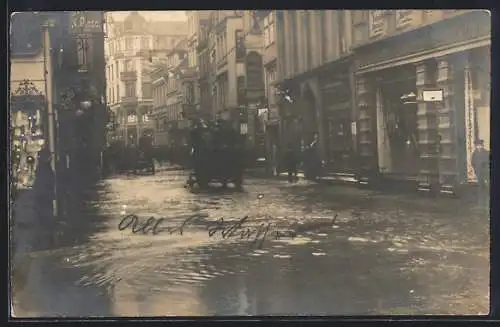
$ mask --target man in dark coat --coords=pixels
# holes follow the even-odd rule
[[[484,140],[478,140],[474,143],[476,147],[472,155],[472,165],[480,187],[483,191],[488,185],[489,177],[490,169],[489,171],[490,153],[484,147]]]

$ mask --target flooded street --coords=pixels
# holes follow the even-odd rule
[[[185,188],[186,173],[182,171],[165,171],[153,176],[120,177],[103,181],[94,194],[90,192],[86,211],[73,219],[78,225],[64,236],[65,242],[57,249],[33,253],[25,268],[26,273],[14,295],[15,316],[105,316],[292,315],[439,314],[487,314],[489,302],[489,217],[485,208],[451,199],[428,199],[410,195],[391,195],[344,186],[320,185],[306,182],[290,185],[284,181],[254,178],[247,179],[244,191],[218,190],[208,193],[191,192]],[[251,238],[223,237],[220,232],[210,236],[208,231],[221,217],[226,221],[236,221],[246,216],[246,226],[271,225],[280,230],[294,229],[297,235],[292,238],[267,235],[261,247],[250,244]],[[124,217],[133,214],[143,221],[151,217],[164,218],[163,225],[177,228],[176,232],[133,233],[132,228],[117,228]],[[179,226],[194,214],[201,218],[184,226],[181,233]]]

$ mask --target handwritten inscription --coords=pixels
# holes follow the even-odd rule
[[[247,216],[237,220],[227,220],[220,218],[214,222],[210,222],[206,228],[209,237],[220,237],[223,239],[235,239],[251,241],[251,245],[261,248],[266,240],[271,237],[277,240],[289,238],[293,239],[299,234],[304,232],[316,230],[322,227],[332,226],[338,217],[337,213],[331,221],[317,223],[309,225],[302,225],[297,223],[289,228],[278,228],[278,226],[270,222],[263,222],[257,225],[249,225],[250,218]],[[150,217],[142,221],[136,214],[130,214],[121,219],[118,228],[121,232],[128,229],[134,234],[151,235],[156,235],[163,233],[182,235],[187,227],[201,222],[203,216],[199,215],[193,215],[184,220],[179,226],[164,226],[165,218]]]

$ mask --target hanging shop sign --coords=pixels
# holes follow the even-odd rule
[[[385,12],[385,10],[370,10],[369,13],[369,34],[370,38],[378,37],[386,34],[387,30],[387,22]]]

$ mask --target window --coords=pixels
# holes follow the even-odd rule
[[[304,11],[302,14],[302,28],[304,32],[303,34],[303,38],[305,45],[306,46],[302,49],[304,52],[304,65],[303,70],[308,70],[311,66],[311,47],[312,49],[311,42],[311,37],[310,20],[309,15],[310,15],[309,11]]]
[[[268,94],[267,93],[268,101],[271,104],[275,104],[276,90],[273,84],[276,80],[277,76],[276,68],[274,67],[269,67],[266,71],[266,79]]]
[[[134,46],[133,47],[133,42],[134,42],[133,38],[129,37],[128,36],[125,40],[125,46],[126,50],[132,50]]]
[[[126,60],[125,63],[125,71],[130,71],[134,70],[133,68],[133,64],[132,60]]]
[[[352,13],[352,23],[353,25],[357,25],[361,23],[364,23],[366,19],[366,11],[362,10],[353,10]]]
[[[117,61],[116,64],[115,71],[115,75],[116,79],[119,79],[119,72],[120,68],[119,61]]]
[[[151,91],[152,86],[151,83],[143,83],[142,86],[142,94],[143,98],[149,99],[152,98],[152,89]]]
[[[339,25],[338,23],[339,29],[338,31],[339,35],[339,49],[341,54],[342,54],[347,51],[346,46],[347,46],[345,37],[346,37],[345,33],[346,29],[345,22],[345,11],[338,11],[338,17]]]
[[[235,31],[236,49],[236,58],[237,60],[242,59],[245,57],[245,52],[244,35],[243,30],[237,30]]]
[[[326,41],[328,37],[328,22],[326,17],[327,11],[325,10],[321,10],[320,13],[321,38],[321,54],[322,60],[320,60],[324,63],[327,62],[328,58],[328,49],[327,45],[328,43]]]
[[[275,25],[274,12],[271,12],[269,15],[264,18],[264,44],[266,47],[270,45],[275,42],[275,34],[276,30],[275,29]]]
[[[148,50],[149,48],[149,39],[146,37],[142,37],[140,43],[141,41],[141,50]]]
[[[299,57],[298,55],[299,51],[298,46],[299,48],[299,42],[293,42],[293,51],[290,55],[292,56],[293,60],[293,67],[292,72],[297,72],[299,68]],[[296,40],[298,35],[297,30],[297,12],[292,10],[290,13],[290,18],[292,29],[292,38]]]
[[[126,83],[125,86],[126,97],[135,97],[136,95],[136,90],[135,83]]]

